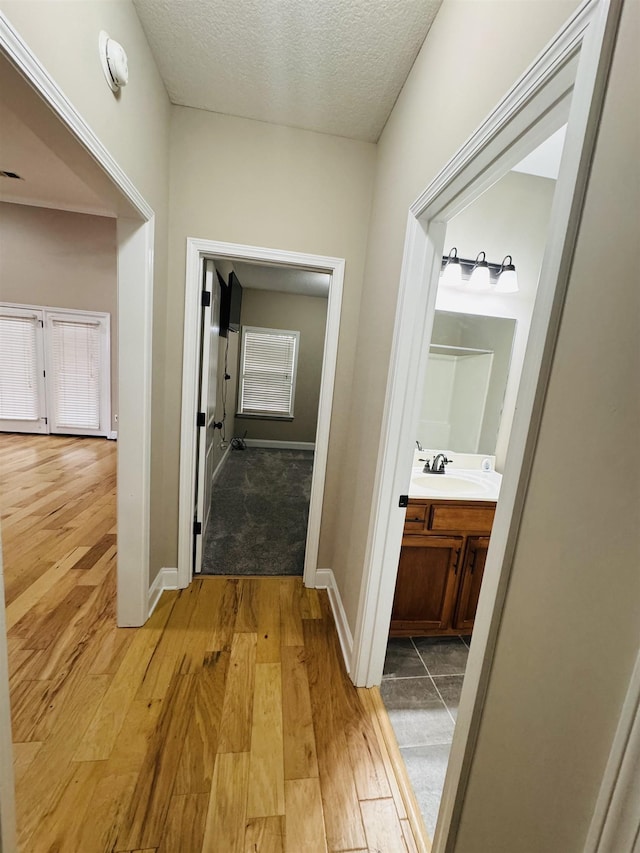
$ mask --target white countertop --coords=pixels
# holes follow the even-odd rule
[[[452,461],[447,467],[444,474],[423,473],[424,459],[432,460],[435,454],[431,451],[414,451],[414,465],[409,486],[409,498],[479,501],[497,501],[503,476],[493,470],[483,471],[482,466],[483,460],[490,459],[492,469],[495,458],[471,454],[447,454]]]

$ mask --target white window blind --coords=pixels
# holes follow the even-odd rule
[[[239,413],[278,417],[293,417],[293,410],[299,338],[299,332],[251,327],[243,327],[242,336],[241,377],[239,400]]]
[[[37,315],[23,316],[1,312],[0,317],[0,420],[23,421],[37,421],[40,417],[40,407],[37,344],[37,335],[39,331],[39,319]]]
[[[101,325],[98,321],[66,319],[61,316],[54,317],[48,316],[47,321],[52,394],[52,430],[57,431],[68,429],[100,429],[102,369]]]

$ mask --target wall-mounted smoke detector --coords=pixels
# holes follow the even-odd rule
[[[128,63],[126,53],[122,45],[109,37],[108,33],[101,31],[99,35],[99,53],[102,66],[105,77],[111,89],[116,92],[128,83]]]
[[[3,177],[15,180],[24,180],[24,178],[16,173],[12,171],[4,170],[0,170],[0,177]]]

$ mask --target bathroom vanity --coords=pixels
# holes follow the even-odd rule
[[[406,512],[389,636],[447,636],[471,634],[473,626],[501,479],[494,471],[452,469],[443,475],[425,475],[419,466],[413,472]]]

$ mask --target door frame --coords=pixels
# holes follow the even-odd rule
[[[548,240],[543,261],[502,484],[487,560],[466,674],[432,853],[446,853],[453,850],[497,639],[571,266],[621,8],[623,0],[585,0],[556,36],[484,122],[409,209],[393,343],[367,544],[350,673],[356,686],[379,685],[385,656],[405,512],[398,505],[398,496],[408,491],[415,435],[431,333],[447,222],[497,181],[530,150],[568,120],[568,128],[551,215]]]
[[[196,416],[198,410],[197,381],[200,325],[200,266],[203,258],[222,258],[230,260],[268,263],[329,273],[330,280],[320,393],[303,580],[305,586],[314,587],[316,582],[319,543],[337,357],[345,263],[345,259],[194,238],[187,238],[181,420],[179,496],[178,588],[186,588],[192,580],[192,528],[194,513],[195,468],[197,435]]]
[[[143,625],[149,615],[150,491],[152,327],[154,240],[155,216],[154,211],[5,16],[0,11],[0,51],[43,100],[70,134],[92,157],[127,204],[132,214],[116,218],[117,254],[119,420],[117,466],[117,525],[118,547],[117,572],[117,621],[120,628]]]

